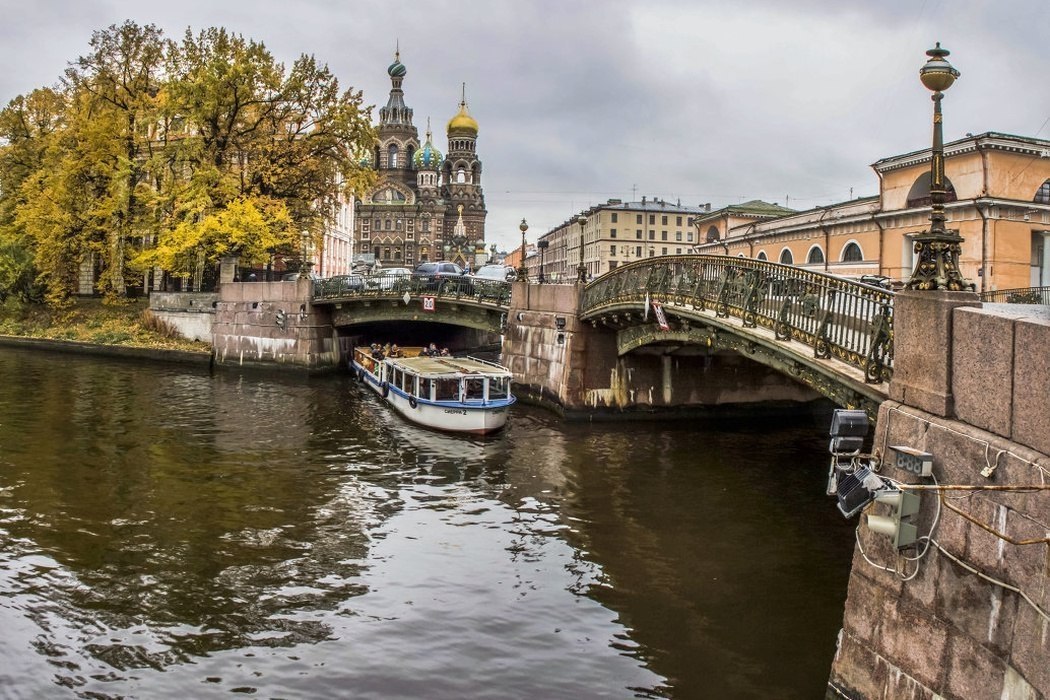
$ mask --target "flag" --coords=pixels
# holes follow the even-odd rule
[[[657,302],[652,302],[653,309],[659,326],[662,331],[669,331],[669,325],[666,320],[661,304]]]
[[[650,300],[649,294],[647,291],[645,299],[645,306],[644,310],[643,321],[647,321],[649,312]]]

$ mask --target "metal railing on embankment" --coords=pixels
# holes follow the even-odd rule
[[[619,267],[585,286],[580,313],[583,318],[600,315],[602,309],[660,302],[669,316],[676,312],[712,311],[716,316],[741,318],[743,327],[772,329],[778,341],[799,341],[813,347],[815,358],[834,358],[863,370],[868,383],[888,382],[892,374],[894,293],[887,289],[787,265],[757,260],[719,256],[698,255],[694,256],[667,256],[651,260],[640,260]]]
[[[1020,288],[982,292],[980,296],[982,302],[1045,305],[1050,305],[1050,287],[1031,287],[1027,288]]]

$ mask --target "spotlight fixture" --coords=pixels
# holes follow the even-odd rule
[[[866,505],[875,500],[878,492],[886,487],[886,483],[867,467],[860,467],[856,471],[839,475],[837,482],[837,488],[838,510],[848,519],[860,512]]]
[[[833,413],[829,434],[831,438],[829,449],[832,455],[857,455],[863,447],[864,440],[868,433],[869,423],[866,412],[861,410],[836,409]]]

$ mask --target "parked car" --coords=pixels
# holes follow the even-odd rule
[[[510,266],[499,264],[491,264],[480,267],[473,277],[502,281],[512,282],[517,279],[517,270]]]
[[[382,268],[371,275],[366,280],[366,284],[369,289],[387,290],[397,290],[408,287],[412,273],[411,269],[403,267],[394,267],[390,268]]]
[[[289,273],[285,273],[282,277],[282,281],[297,281],[300,277],[300,272],[291,272]],[[322,278],[315,273],[311,272],[308,275],[310,279],[316,282]]]
[[[471,280],[466,275],[465,271],[456,264],[450,262],[442,261],[421,263],[416,269],[414,274],[423,290],[431,291],[440,291],[446,293],[455,293],[472,294]]]
[[[366,289],[365,277],[359,274],[350,274],[348,275],[340,275],[315,282],[315,288],[320,295],[327,297],[335,297],[343,295],[350,292],[358,292]]]

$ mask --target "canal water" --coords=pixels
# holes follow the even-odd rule
[[[827,416],[806,411],[787,419],[755,418],[724,423],[676,422],[566,423],[543,410],[518,404],[503,434],[484,440],[439,435],[409,426],[347,375],[314,377],[248,374],[0,348],[0,698],[401,698],[823,698],[843,608],[854,534],[824,492]]]

